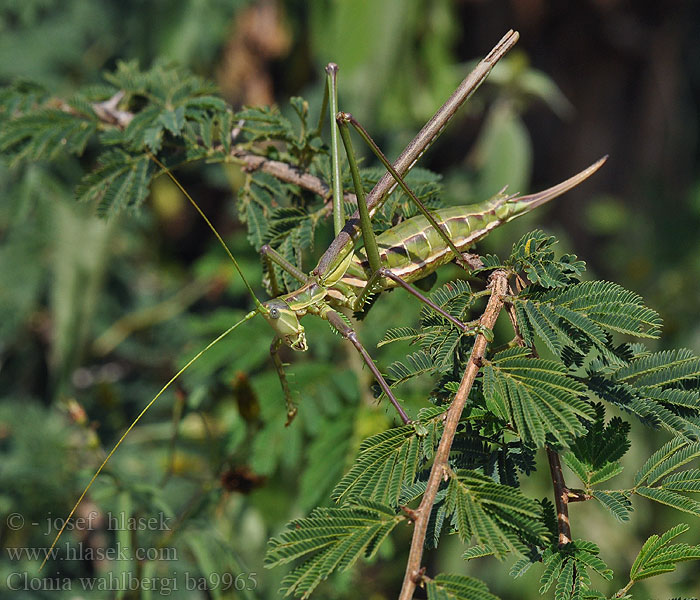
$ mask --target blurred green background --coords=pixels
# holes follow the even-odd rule
[[[326,61],[339,63],[341,108],[353,112],[391,157],[397,154],[470,69],[511,27],[521,32],[519,44],[420,163],[444,175],[446,194],[456,204],[485,199],[507,183],[511,191],[535,191],[567,177],[607,153],[610,157],[602,172],[548,208],[491,235],[480,250],[505,253],[525,230],[542,226],[588,263],[591,277],[614,280],[642,295],[665,319],[665,334],[658,347],[688,347],[700,352],[700,183],[698,133],[700,89],[700,5],[691,1],[637,2],[590,0],[570,4],[537,0],[339,0],[331,2],[216,0],[1,0],[0,5],[0,84],[33,79],[65,98],[78,86],[96,82],[120,60],[137,59],[144,68],[165,57],[217,82],[233,106],[277,102],[285,112],[289,95],[303,95],[318,112]],[[89,148],[84,159],[0,167],[0,542],[0,596],[19,572],[35,576],[37,560],[7,554],[11,548],[47,547],[56,531],[46,519],[62,519],[108,448],[179,365],[239,316],[247,305],[243,289],[196,215],[168,182],[156,181],[148,208],[106,223],[73,200],[74,185],[95,160]],[[51,564],[42,577],[104,577],[106,573],[178,580],[171,597],[232,597],[231,581],[212,581],[211,574],[244,574],[242,597],[274,597],[281,573],[262,569],[265,541],[287,521],[324,502],[363,437],[389,426],[392,416],[372,401],[366,374],[323,324],[306,323],[317,362],[287,356],[303,408],[293,427],[285,428],[279,385],[267,359],[269,332],[256,320],[187,375],[177,392],[163,399],[117,455],[78,514],[166,515],[173,529],[75,531],[63,538],[97,550],[114,541],[133,553],[140,548],[172,551],[141,562],[104,560],[92,555]],[[632,523],[621,525],[591,502],[572,507],[573,534],[596,541],[620,584],[643,539],[683,519],[638,500]],[[247,274],[260,290],[260,263],[235,217],[234,189],[243,180],[239,170],[208,167],[178,174],[240,255]],[[396,534],[378,562],[339,579],[318,597],[391,599],[400,587],[410,530]],[[431,571],[472,572],[504,599],[537,598],[537,568],[517,582],[507,577],[507,566],[483,560],[464,565],[456,538],[425,557]],[[700,583],[691,566],[633,589],[643,598],[698,594]],[[400,306],[390,295],[373,309],[360,334],[371,349]],[[630,472],[665,440],[633,424],[634,444],[626,459]],[[542,467],[523,489],[537,498],[552,493]],[[14,591],[12,597],[78,597],[74,591]],[[185,588],[203,574],[209,574],[210,595]],[[117,597],[117,593],[80,590],[81,597]],[[14,528],[6,518],[20,513],[25,525]],[[375,355],[386,366],[392,353],[383,349]],[[329,239],[328,231],[317,242],[317,253]],[[148,597],[147,593],[125,592],[121,597]],[[421,388],[404,393],[420,398]]]

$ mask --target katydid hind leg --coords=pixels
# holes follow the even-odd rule
[[[412,421],[405,411],[394,395],[385,379],[379,371],[371,357],[359,340],[357,334],[354,329],[350,327],[338,313],[332,310],[329,310],[323,313],[323,318],[327,319],[332,326],[346,339],[351,342],[361,357],[372,373],[380,387],[396,410],[403,423],[407,424]]]
[[[363,126],[349,113],[340,113],[337,118],[339,122],[343,122],[351,124],[370,148],[404,192],[408,196],[450,249],[459,263],[462,258],[460,252],[449,235],[449,233],[440,226],[433,215],[406,183],[404,179],[398,172],[377,145]]]
[[[381,268],[379,274],[383,277],[392,280],[420,301],[452,323],[464,333],[476,332],[473,328],[469,326],[450,314],[423,294],[414,286],[403,280],[400,276],[396,275],[386,268]]]
[[[335,122],[335,116],[338,111],[337,78],[338,66],[334,63],[330,63],[326,66],[327,80],[326,93],[329,99],[330,118],[331,130],[331,155],[333,206],[334,234],[337,236],[342,229],[345,223],[345,217],[340,158],[339,140],[338,137],[339,132]],[[325,105],[321,110],[325,112]]]
[[[346,120],[340,118],[340,115],[345,113],[339,113],[336,121],[346,152],[356,194],[360,223],[365,250],[372,274],[376,273],[381,266],[378,247],[375,235],[372,228],[371,220],[366,203],[366,198],[359,171],[358,165],[350,137],[349,127]]]
[[[374,274],[370,278],[365,286],[357,297],[353,309],[357,313],[364,309],[366,304],[376,292],[381,290],[381,279],[390,279],[427,306],[442,316],[453,324],[464,333],[472,332],[472,328],[451,315],[440,306],[436,304],[415,287],[411,285],[389,269],[382,267]]]

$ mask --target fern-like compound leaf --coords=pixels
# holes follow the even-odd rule
[[[375,555],[382,543],[398,523],[406,519],[388,506],[366,500],[358,500],[342,508],[317,508],[307,517],[290,522],[286,530],[269,541],[264,565],[269,568],[301,559],[303,561],[282,580],[282,590],[285,594],[308,598],[315,588],[334,571],[348,569],[362,556],[369,558]]]
[[[527,234],[514,244],[511,256],[506,263],[518,271],[526,271],[529,281],[544,288],[555,288],[568,285],[585,270],[585,262],[577,260],[575,255],[565,255],[556,260],[553,247],[558,241],[552,236],[548,236],[540,230],[536,230]]]
[[[99,213],[110,216],[124,209],[132,209],[138,207],[148,195],[149,189],[149,183],[154,171],[154,166],[147,155],[132,156],[120,150],[115,149],[105,153],[100,157],[99,166],[96,170],[84,177],[76,192],[80,201],[97,203]]]
[[[562,459],[576,474],[587,489],[594,485],[604,482],[621,472],[622,468],[618,461],[627,451],[630,445],[629,437],[630,425],[622,421],[619,417],[614,417],[606,426],[604,407],[600,403],[593,406],[595,413],[595,421],[584,423],[584,427],[588,430],[586,434],[577,438],[570,446],[570,450],[562,454]]]
[[[399,341],[407,341],[411,342],[417,339],[421,335],[416,329],[408,327],[399,327],[397,328],[393,328],[386,331],[383,338],[378,342],[377,347],[378,347]]]
[[[94,115],[81,115],[53,108],[41,108],[5,121],[0,128],[0,150],[9,156],[13,164],[26,160],[34,161],[43,159],[52,160],[66,152],[78,155],[82,153],[88,141],[96,132],[98,122]]]
[[[529,544],[543,544],[546,540],[546,529],[541,519],[541,507],[537,502],[528,498],[515,488],[496,483],[491,479],[473,471],[460,471],[451,474],[444,505],[448,515],[452,515],[453,523],[461,539],[467,541],[473,536],[478,544],[489,548],[497,558],[503,558],[508,552],[515,551],[525,553]]]
[[[580,419],[591,420],[594,415],[590,405],[579,397],[585,390],[585,386],[567,375],[561,363],[530,357],[528,349],[514,348],[497,354],[483,369],[484,377],[483,389],[488,408],[500,418],[512,424],[522,439],[542,447],[549,435],[564,445],[568,445],[573,437],[586,433]]]
[[[583,598],[597,597],[596,593],[591,590],[591,579],[588,571],[592,571],[608,580],[612,579],[612,572],[599,557],[599,548],[591,542],[584,540],[578,539],[562,547],[547,549],[543,556],[544,569],[540,579],[540,593],[544,594],[556,580],[555,595],[555,600],[583,600]]]
[[[593,497],[609,510],[615,518],[622,522],[629,521],[631,513],[633,509],[632,504],[628,496],[618,491],[611,491],[593,490]]]
[[[439,574],[433,579],[428,581],[425,586],[428,600],[498,600],[498,598],[489,592],[487,585],[483,582],[475,578],[461,575],[449,574]]]
[[[647,539],[634,562],[630,571],[630,581],[637,581],[675,570],[676,563],[692,560],[700,560],[700,546],[693,546],[683,543],[669,545],[670,541],[688,530],[688,525],[680,523],[660,536],[654,535]]]
[[[397,505],[403,486],[413,485],[421,457],[420,449],[421,443],[414,427],[409,425],[390,429],[365,439],[362,443],[356,462],[336,486],[332,493],[332,498],[337,502],[342,503],[357,497],[363,497],[383,502],[393,506]]]

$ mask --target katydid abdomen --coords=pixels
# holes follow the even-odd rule
[[[435,220],[447,234],[461,253],[465,251],[495,228],[553,199],[579,184],[599,169],[608,157],[603,157],[586,169],[553,187],[528,196],[508,196],[502,193],[484,202],[465,206],[450,207],[434,211]],[[439,267],[453,260],[453,252],[423,215],[419,215],[403,222],[377,236],[381,264],[408,283],[429,275]],[[355,255],[340,283],[356,288],[363,288],[372,273],[364,251],[360,248]],[[397,287],[397,282],[385,278],[383,288]]]
[[[403,222],[378,236],[377,240],[382,266],[390,270],[408,282],[412,282],[428,275],[441,266],[453,260],[453,254],[439,235],[423,216],[419,215]],[[480,210],[482,205],[445,208],[434,212],[435,219],[451,238],[459,250],[464,251],[502,222],[494,214]],[[359,288],[363,288],[372,273],[363,248],[356,253],[341,282]],[[388,288],[395,287],[397,283],[386,279],[384,287]]]

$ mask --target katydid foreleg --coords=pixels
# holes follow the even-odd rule
[[[283,363],[279,355],[279,351],[284,341],[279,337],[275,337],[270,346],[270,354],[283,390],[287,413],[286,427],[290,424],[298,412],[298,408],[293,400],[291,391],[289,387]]]
[[[262,257],[269,275],[271,291],[274,298],[282,293],[277,279],[274,269],[275,264],[290,274],[302,284],[308,283],[308,277],[305,273],[288,261],[280,254],[266,243],[260,249],[260,253]]]

